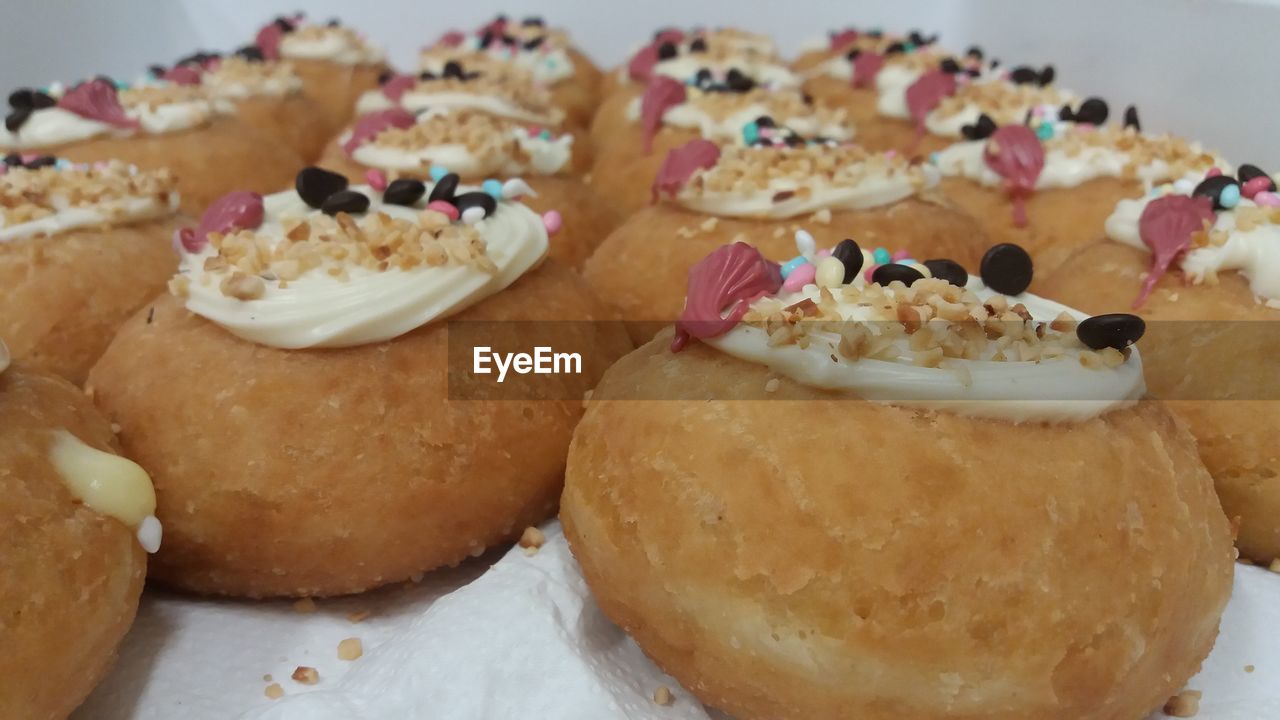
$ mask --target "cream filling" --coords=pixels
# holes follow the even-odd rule
[[[373,90],[365,93],[358,99],[356,107],[359,116],[397,107],[401,107],[415,113],[438,110],[474,109],[499,117],[537,124],[550,125],[559,124],[563,114],[556,110],[543,114],[522,107],[507,99],[493,96],[458,92],[446,92],[434,93],[409,91],[404,93],[398,103],[391,100],[380,90]]]
[[[852,392],[867,400],[895,405],[943,410],[967,416],[991,418],[1014,422],[1079,422],[1127,405],[1145,395],[1145,386],[1140,358],[1135,348],[1127,361],[1115,368],[1089,369],[1080,364],[1080,350],[1070,350],[1058,358],[1038,362],[947,359],[938,369],[913,365],[906,339],[898,344],[902,354],[897,360],[861,359],[854,361],[845,360],[838,350],[840,336],[835,333],[811,332],[809,347],[789,345],[771,347],[764,329],[741,323],[725,335],[707,340],[708,344],[739,359],[762,365],[801,384],[826,390]],[[1062,305],[1027,293],[1010,297],[1011,303],[1022,303],[1037,321],[1050,322],[1064,311],[1081,320],[1087,316]],[[849,303],[841,303],[838,310],[847,321],[859,322],[871,319],[867,308]],[[819,300],[819,289],[812,283],[798,292],[779,296],[785,306],[806,298]],[[996,294],[972,276],[967,288],[984,300]],[[869,322],[867,326],[874,333],[878,323]]]
[[[573,137],[567,134],[550,140],[530,135],[522,129],[513,129],[510,140],[518,145],[528,162],[518,159],[507,151],[509,146],[504,144],[485,156],[478,156],[464,144],[454,143],[426,146],[414,149],[381,145],[376,142],[362,144],[352,154],[353,160],[366,167],[404,171],[423,170],[437,164],[463,176],[513,176],[527,174],[550,175],[558,173],[568,165],[572,154]],[[349,132],[340,139],[344,144],[350,136]]]
[[[294,33],[285,33],[280,42],[279,49],[281,56],[295,59],[324,60],[344,65],[360,65],[382,63],[386,57],[381,50],[360,42],[352,42],[347,34],[339,32],[329,32],[318,38],[303,38]]]
[[[695,130],[704,138],[734,141],[739,145],[744,141],[742,130],[744,126],[765,115],[773,117],[769,108],[764,103],[754,103],[720,119],[714,118],[697,105],[690,103],[683,103],[667,109],[662,118],[663,124],[681,128]],[[804,136],[821,136],[837,140],[847,140],[853,138],[852,128],[836,122],[822,122],[816,115],[772,119]],[[639,122],[642,98],[634,98],[628,105],[627,116],[633,122]]]
[[[1201,283],[1223,271],[1239,271],[1248,279],[1253,293],[1265,301],[1280,302],[1280,225],[1262,224],[1245,231],[1237,229],[1235,211],[1218,211],[1212,231],[1224,233],[1227,239],[1224,243],[1191,249],[1180,259],[1180,267],[1193,283]],[[1105,223],[1105,230],[1109,238],[1146,251],[1150,251],[1142,240],[1139,230],[1139,220],[1148,203],[1154,198],[1149,195],[1142,198],[1120,201]],[[1257,206],[1252,201],[1241,199],[1237,209]]]
[[[50,448],[50,460],[72,494],[95,512],[115,519],[134,530],[139,542],[148,553],[155,553],[159,548],[161,537],[161,526],[155,516],[156,498],[151,480],[145,470],[135,463],[123,457],[91,447],[66,430],[57,430],[54,434]]]
[[[679,193],[676,199],[679,204],[695,212],[724,217],[771,219],[784,219],[824,210],[861,210],[888,205],[914,195],[917,191],[916,182],[905,173],[892,173],[867,177],[854,185],[820,185],[788,179],[773,180],[766,190],[750,194],[700,191]],[[937,174],[931,174],[926,165],[925,188],[932,187],[938,182]],[[792,196],[779,202],[773,199],[781,192],[795,192]],[[798,192],[803,188],[809,192]]]
[[[1124,177],[1133,172],[1146,189],[1171,179],[1173,170],[1167,162],[1158,159],[1138,166],[1133,166],[1133,157],[1128,153],[1111,147],[1085,146],[1072,153],[1068,153],[1050,144],[1046,149],[1044,166],[1036,182],[1036,189],[1072,188],[1101,177]],[[984,158],[986,140],[957,143],[936,153],[933,162],[943,175],[965,177],[986,186],[1000,186],[1004,179],[988,166]]]
[[[165,202],[153,196],[129,196],[88,206],[71,206],[64,195],[53,195],[50,199],[56,210],[53,214],[30,221],[7,226],[0,219],[0,243],[37,236],[52,236],[77,228],[130,223],[171,215],[177,211],[179,203],[179,193],[171,192]]]
[[[386,341],[460,311],[504,289],[543,260],[548,248],[548,236],[539,215],[518,202],[502,201],[493,215],[475,224],[487,244],[488,255],[498,270],[493,275],[471,265],[421,266],[406,271],[394,268],[381,272],[355,265],[346,268],[350,279],[343,281],[317,269],[289,282],[285,289],[270,281],[262,298],[244,301],[223,295],[218,286],[231,270],[205,271],[204,260],[217,254],[210,244],[197,254],[184,254],[179,271],[191,278],[185,307],[240,337],[267,346],[287,349],[347,347]],[[294,191],[266,196],[264,222],[256,232],[284,243],[284,222],[320,213],[306,205]],[[354,188],[371,198],[370,213],[378,212],[416,223],[421,208],[382,204],[381,194],[366,186]],[[460,192],[479,188],[459,188]]]

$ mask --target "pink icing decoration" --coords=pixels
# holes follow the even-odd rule
[[[406,91],[415,86],[417,82],[417,78],[411,75],[395,75],[382,84],[381,91],[387,98],[393,102],[399,102]]]
[[[451,30],[444,33],[437,42],[438,45],[446,47],[456,47],[462,44],[465,39],[465,35],[461,31],[455,30]]]
[[[451,221],[456,221],[459,217],[459,212],[456,206],[444,200],[436,200],[428,203],[426,209],[439,212],[449,217]]]
[[[652,42],[641,49],[628,61],[628,75],[634,82],[645,82],[649,80],[658,61],[658,48],[665,42],[681,42],[685,37],[684,33],[678,30],[667,30],[658,35]]]
[[[813,282],[816,277],[816,268],[813,264],[805,263],[794,268],[788,275],[784,281],[782,286],[783,290],[790,292],[795,292],[800,290],[806,285]]]
[[[885,57],[879,53],[868,51],[863,51],[853,60],[853,72],[851,80],[853,87],[860,88],[872,87],[877,76],[885,64]]]
[[[881,265],[877,264],[872,264],[864,270],[864,279],[867,283],[871,283],[874,272]]]
[[[1161,277],[1166,273],[1173,262],[1189,248],[1193,235],[1215,221],[1211,199],[1202,196],[1168,195],[1150,201],[1140,216],[1138,226],[1140,238],[1151,250],[1151,267],[1142,289],[1132,307],[1137,308],[1144,303]]]
[[[81,83],[69,90],[58,102],[58,107],[90,120],[95,120],[120,128],[136,129],[139,125],[138,121],[127,116],[119,102],[116,89],[112,83],[102,78],[96,78]]]
[[[655,204],[662,193],[670,197],[674,197],[696,170],[713,167],[718,161],[720,154],[719,147],[711,141],[700,138],[690,141],[679,148],[669,151],[658,171],[651,188],[651,202]]]
[[[1259,192],[1252,198],[1257,205],[1269,207],[1280,207],[1280,195],[1275,192],[1267,191]]]
[[[1210,178],[1220,176],[1223,171],[1217,167],[1213,167],[1206,171],[1205,178]]]
[[[1013,203],[1013,221],[1016,227],[1024,227],[1027,223],[1025,200],[1032,193],[1045,162],[1044,149],[1034,131],[1023,125],[1007,125],[997,129],[990,137],[985,147],[983,158],[986,165],[1004,179],[1005,189]]]
[[[223,196],[207,207],[195,229],[187,228],[180,230],[178,239],[183,248],[192,253],[199,252],[206,245],[209,233],[227,233],[235,230],[257,228],[262,224],[264,217],[263,199],[260,194],[246,191],[234,191]]]
[[[202,78],[202,70],[192,65],[180,65],[172,68],[165,72],[160,78],[164,80],[179,85],[200,85]]]
[[[562,227],[563,222],[561,214],[554,209],[543,214],[542,219],[545,229],[549,235],[555,235]]]
[[[858,31],[851,29],[847,29],[830,35],[830,43],[829,48],[834,51],[842,48],[858,39],[859,35]]]
[[[747,311],[751,302],[765,295],[777,292],[782,283],[779,266],[763,257],[757,249],[742,241],[720,247],[689,269],[688,288],[685,306],[676,324],[676,332],[671,344],[671,352],[678,352],[685,347],[690,337],[704,339],[716,337],[729,331],[736,325]]]
[[[957,88],[957,82],[954,75],[937,69],[924,74],[908,87],[905,94],[906,104],[910,115],[915,122],[917,131],[917,142],[926,132],[925,124],[926,116],[941,103],[943,99],[954,94]]]
[[[374,190],[381,191],[385,190],[388,183],[386,175],[380,170],[376,169],[370,169],[366,171],[365,177],[367,182]]]
[[[1271,182],[1269,177],[1259,176],[1246,181],[1241,188],[1241,193],[1245,198],[1254,199],[1259,193],[1268,191]]]
[[[656,76],[649,81],[641,101],[640,116],[643,133],[643,150],[647,156],[652,150],[652,141],[661,124],[663,116],[668,109],[685,102],[687,96],[684,84],[665,76]]]
[[[280,56],[279,47],[284,35],[284,31],[273,21],[260,29],[255,38],[255,43],[261,51],[265,59],[270,60],[277,60]]]
[[[500,34],[504,32],[507,22],[504,18],[499,17],[480,27],[476,34],[481,35],[488,33]]]
[[[350,137],[342,145],[343,149],[349,156],[359,147],[389,128],[406,128],[412,126],[416,121],[416,117],[407,110],[398,107],[372,113],[361,117],[352,129]]]

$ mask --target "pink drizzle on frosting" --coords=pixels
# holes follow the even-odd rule
[[[263,199],[260,194],[246,191],[235,191],[223,196],[214,202],[205,210],[196,228],[183,228],[179,230],[177,238],[184,249],[191,253],[197,253],[206,246],[209,233],[227,233],[235,230],[257,228],[262,224],[264,217]]]
[[[161,77],[161,79],[178,85],[199,85],[202,81],[202,68],[191,65],[180,65],[167,70]]]
[[[677,43],[682,41],[686,35],[680,30],[666,30],[661,33],[649,44],[639,50],[628,62],[628,75],[634,82],[646,82],[652,75],[653,69],[658,62],[658,49],[665,42]]]
[[[984,149],[983,158],[986,165],[1004,179],[1005,189],[1013,203],[1013,221],[1016,227],[1024,227],[1027,223],[1025,200],[1034,190],[1045,163],[1044,151],[1039,139],[1031,129],[1023,125],[1007,125],[997,129],[990,137]]]
[[[846,29],[839,32],[831,34],[829,48],[833,51],[839,50],[845,46],[852,43],[858,39],[860,35],[857,30],[850,29]]]
[[[412,126],[416,121],[415,115],[402,108],[397,107],[368,114],[360,118],[352,128],[350,137],[342,145],[343,150],[350,156],[359,147],[389,128],[398,128],[403,129]]]
[[[751,303],[762,296],[777,292],[783,282],[778,264],[768,260],[754,247],[741,241],[717,249],[689,269],[688,288],[685,306],[675,325],[675,334],[670,347],[673,352],[678,352],[686,346],[690,337],[704,339],[717,337],[730,331],[747,312]]]
[[[58,102],[58,107],[85,118],[98,121],[118,128],[135,129],[139,126],[138,121],[127,116],[119,101],[116,89],[112,83],[101,77],[80,83],[67,91]]]
[[[400,74],[387,79],[381,86],[380,90],[390,101],[398,103],[407,91],[416,85],[417,79],[414,75]]]
[[[863,88],[871,87],[885,63],[885,59],[882,54],[871,51],[863,51],[853,61],[852,87]]]
[[[718,161],[720,156],[720,149],[716,144],[706,139],[699,138],[690,141],[679,148],[669,151],[658,171],[651,188],[651,202],[656,202],[661,194],[665,194],[669,197],[674,197],[696,170],[713,167]]]
[[[661,125],[663,116],[668,109],[685,102],[687,94],[684,84],[674,79],[664,76],[655,76],[649,81],[641,101],[640,116],[643,134],[643,150],[646,155],[652,151],[653,138]]]
[[[907,108],[916,125],[916,141],[922,138],[926,132],[926,116],[939,105],[943,99],[954,94],[958,88],[955,76],[937,69],[924,74],[908,87],[905,94]]]
[[[1139,236],[1151,251],[1151,266],[1141,292],[1132,306],[1137,309],[1145,302],[1161,277],[1166,274],[1173,262],[1189,248],[1194,234],[1203,230],[1215,221],[1211,199],[1202,196],[1168,195],[1150,201],[1144,209],[1138,222]]]

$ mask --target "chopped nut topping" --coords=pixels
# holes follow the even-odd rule
[[[337,647],[337,655],[340,660],[349,661],[353,661],[359,658],[363,655],[363,650],[362,641],[358,638],[353,637],[344,639],[340,641]]]
[[[989,115],[996,124],[1021,123],[1028,108],[1040,105],[1062,106],[1071,98],[1055,87],[1030,84],[1018,84],[1002,80],[965,83],[958,87],[956,93],[943,99],[932,113],[938,118],[947,119],[964,111],[971,105],[979,108],[982,113]]]
[[[540,529],[531,526],[525,528],[518,542],[519,546],[524,549],[527,555],[533,555],[542,547],[546,539],[544,534]]]
[[[294,611],[303,614],[307,614],[314,613],[317,609],[314,600],[309,597],[298,599],[293,604]]]
[[[313,685],[318,683],[319,677],[318,671],[314,667],[300,666],[294,670],[291,676],[293,680],[305,685]]]
[[[926,179],[923,169],[899,155],[871,153],[855,145],[836,146],[805,146],[774,148],[746,147],[723,147],[718,162],[712,167],[695,171],[681,192],[682,196],[701,196],[709,193],[726,194],[754,194],[763,192],[790,193],[805,197],[817,187],[838,186],[855,186],[872,177],[906,177],[917,190],[925,186]]]
[[[268,698],[274,700],[283,697],[285,693],[282,687],[279,683],[271,683],[264,689],[264,695]]]
[[[124,203],[131,199],[154,199],[164,208],[170,207],[170,198],[176,189],[176,180],[168,170],[144,171],[118,161],[90,165],[79,165],[63,168],[48,166],[34,169],[15,167],[0,175],[0,227],[9,227],[41,219],[72,208],[91,208],[100,212],[108,223],[128,218]]]
[[[1169,716],[1182,718],[1193,717],[1199,712],[1199,705],[1202,695],[1201,691],[1187,690],[1174,696],[1165,704],[1163,711]]]
[[[493,166],[516,163],[529,168],[532,158],[519,139],[530,136],[531,129],[528,124],[474,110],[462,109],[446,114],[430,114],[420,117],[416,123],[406,128],[388,128],[375,137],[371,143],[379,147],[417,152],[429,147],[447,145],[462,145],[484,165]],[[424,160],[424,169],[430,163]]]
[[[670,689],[666,686],[660,686],[654,691],[653,700],[655,704],[665,707],[673,705],[674,697]]]

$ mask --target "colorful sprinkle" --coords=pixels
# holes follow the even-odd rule
[[[437,182],[445,176],[449,174],[449,170],[442,166],[432,166],[429,171],[430,176],[432,180]]]
[[[806,258],[812,257],[816,249],[816,241],[810,233],[804,230],[798,230],[795,234],[795,244],[800,255]]]
[[[1257,193],[1252,199],[1257,205],[1267,207],[1280,207],[1280,193],[1269,191]]]
[[[821,287],[836,287],[842,285],[844,281],[845,271],[844,263],[834,257],[825,257],[816,265],[815,280],[816,284]]]
[[[426,209],[442,213],[448,217],[451,221],[455,221],[459,219],[459,210],[452,204],[442,200],[438,200],[428,203]]]
[[[554,236],[562,228],[563,222],[561,214],[555,210],[551,210],[542,215],[543,224],[548,234]]]
[[[498,200],[502,199],[503,195],[503,184],[499,181],[495,179],[486,179],[482,184],[482,190],[489,195]]]
[[[522,178],[513,178],[502,184],[502,198],[511,199],[528,196],[529,197],[536,197],[537,193]]]
[[[886,248],[878,247],[873,251],[872,256],[873,262],[878,265],[887,264],[892,261],[892,257],[889,251]]]
[[[485,218],[485,212],[483,208],[478,206],[473,206],[468,208],[461,213],[461,218],[462,222],[468,225],[474,225]]]
[[[788,278],[791,273],[801,266],[808,262],[804,256],[798,256],[781,265],[781,274],[784,279]]]
[[[807,262],[795,268],[785,279],[782,289],[792,292],[798,291],[815,280],[816,274],[816,270],[815,266]]]
[[[386,189],[388,181],[385,174],[381,171],[377,169],[369,169],[365,175],[367,183],[375,190],[382,191]]]

